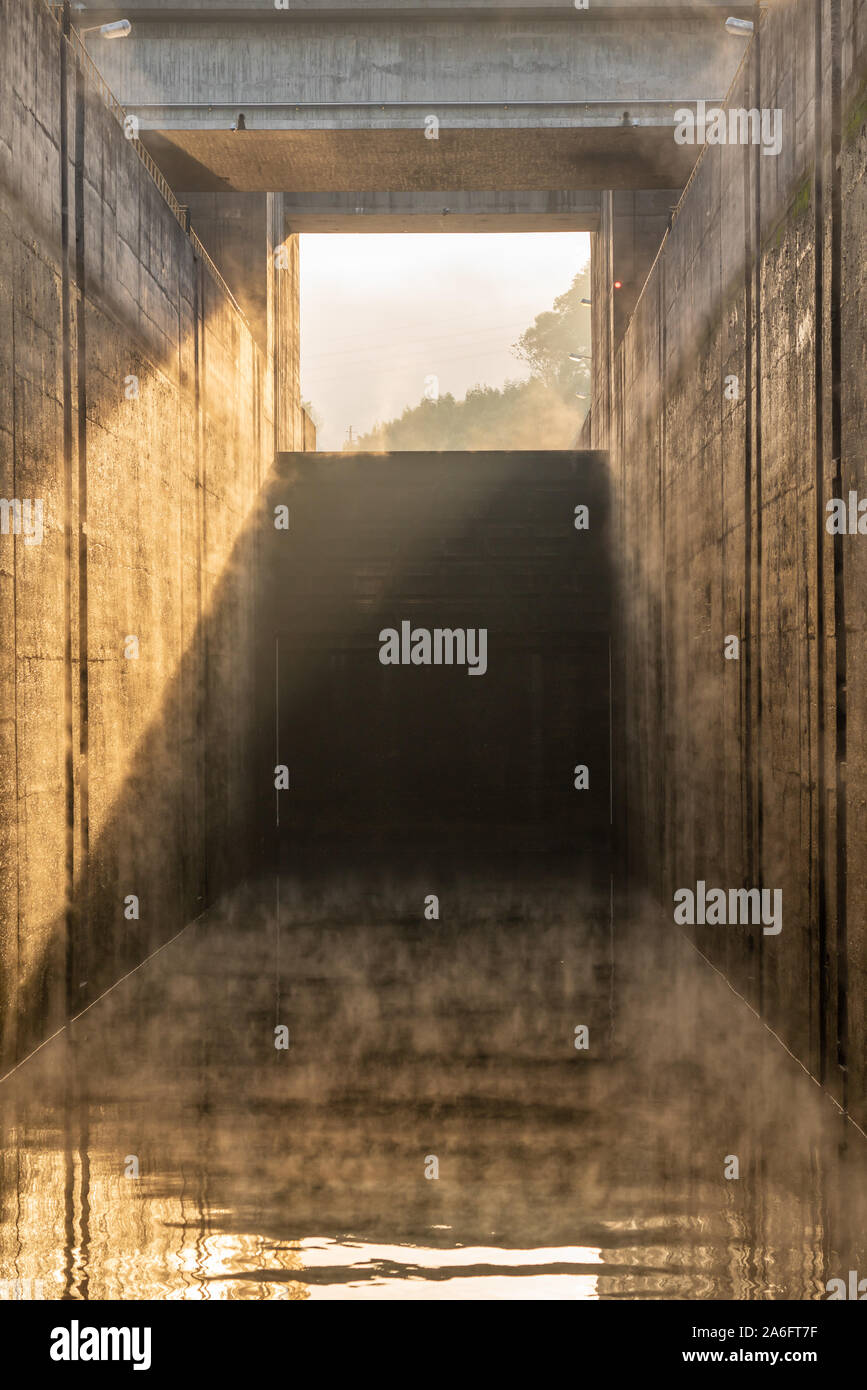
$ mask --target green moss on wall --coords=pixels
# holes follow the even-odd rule
[[[763,248],[768,249],[773,245],[775,249],[779,249],[786,231],[790,224],[806,213],[812,205],[813,170],[811,166],[798,184],[787,205],[785,213],[771,229],[763,240]]]
[[[843,144],[855,143],[867,119],[867,78],[865,78],[848,109],[844,119],[843,138]]]
[[[796,191],[787,213],[790,218],[796,218],[809,209],[811,202],[812,175],[811,169],[804,178]]]

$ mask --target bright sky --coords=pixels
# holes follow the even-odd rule
[[[351,424],[356,435],[365,432],[378,420],[388,420],[423,398],[426,377],[437,376],[440,393],[452,392],[458,399],[475,383],[497,386],[528,373],[509,349],[539,312],[549,309],[590,256],[588,233],[535,233],[301,235],[301,394],[312,403],[321,422],[316,443],[320,449],[341,449]]]

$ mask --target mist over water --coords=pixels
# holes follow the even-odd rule
[[[529,872],[486,880],[456,876],[438,921],[424,919],[425,881],[365,874],[282,880],[265,880],[225,901],[73,1023],[0,1086],[2,1134],[0,1272],[10,1298],[308,1298],[819,1299],[828,1279],[864,1267],[865,1146],[861,1136],[677,931],[644,915],[612,925],[608,895]],[[289,1027],[289,1050],[275,1049],[275,1026]],[[723,1177],[730,1155],[739,1157],[739,1179]],[[586,1050],[574,1047],[579,1025],[589,1029]]]

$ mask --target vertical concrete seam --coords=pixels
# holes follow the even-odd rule
[[[64,1021],[72,1011],[72,958],[74,935],[74,854],[75,814],[72,646],[73,533],[72,438],[72,369],[69,207],[68,132],[67,117],[68,113],[69,51],[68,40],[71,24],[69,2],[65,0],[61,19],[59,93],[60,123],[61,237],[61,327],[62,351],[64,510],[64,676],[65,800],[66,813],[64,885],[65,889],[64,931],[65,977],[65,998]]]
[[[742,751],[742,775],[744,794],[743,886],[752,886],[754,865],[754,814],[752,768],[753,764],[752,713],[752,509],[753,435],[752,431],[753,379],[753,285],[751,209],[751,154],[749,144],[743,147],[744,243],[744,371],[745,381],[744,404],[744,466],[743,489],[744,524],[744,571],[742,643],[743,651],[742,674],[743,700]]]
[[[842,1071],[842,1104],[847,1110],[848,1000],[847,873],[847,806],[846,783],[847,735],[847,650],[845,609],[843,536],[838,531],[833,538],[835,672],[836,698],[835,800],[836,804],[836,931],[837,1011],[836,1046],[837,1065]],[[842,427],[842,324],[841,320],[842,230],[842,51],[841,0],[830,0],[831,122],[831,272],[830,295],[831,439],[836,496],[843,498]]]
[[[263,407],[260,357],[258,353],[253,353],[254,465],[254,493],[257,500],[257,520],[262,524],[254,524],[251,545],[250,601],[252,605],[250,638],[252,649],[256,656],[252,677],[252,694],[255,709],[265,708],[262,698],[261,619],[256,597],[261,591],[262,570],[261,555],[263,529],[266,512],[263,505],[262,442]],[[255,822],[252,788],[255,777],[248,778],[247,804],[249,817],[248,823],[247,856],[250,865],[258,861],[258,846],[253,829]],[[247,728],[245,755],[247,766],[252,769],[256,766],[253,725]]]
[[[14,741],[14,778],[16,857],[16,914],[15,937],[15,972],[12,993],[16,1001],[21,999],[22,974],[21,967],[21,849],[20,768],[18,689],[18,661],[19,653],[17,621],[18,617],[18,541],[13,529],[12,584],[12,599],[13,639],[12,646]],[[17,414],[15,292],[12,292],[10,307],[11,354],[12,456],[13,497],[18,497],[18,436],[16,428]],[[18,1061],[18,1029],[19,1007],[9,1009],[7,1026],[11,1036],[4,1031],[1,1039],[4,1064],[8,1053],[14,1063]]]
[[[204,534],[204,512],[205,508],[203,464],[204,445],[202,396],[203,318],[203,283],[202,266],[198,257],[194,255],[193,270],[194,304],[194,385],[196,492],[196,540],[197,664],[195,698],[196,726],[196,768],[197,810],[199,911],[207,904],[208,885],[207,864],[207,801],[205,691],[206,671],[204,620],[204,567],[205,557]]]
[[[827,1075],[828,969],[827,954],[827,783],[825,733],[826,710],[824,657],[826,636],[825,629],[824,537],[825,531],[824,492],[824,228],[823,131],[823,44],[824,0],[814,0],[814,299],[815,470],[814,474],[816,625],[816,843],[814,851],[816,878],[817,1032],[817,1075],[824,1086]]]
[[[78,481],[77,523],[78,535],[78,630],[79,710],[77,775],[79,804],[76,922],[76,958],[77,992],[83,980],[89,979],[89,802],[88,759],[89,753],[88,634],[87,437],[87,382],[84,171],[85,121],[85,90],[80,78],[76,82],[74,166],[76,318],[76,378]],[[80,1002],[78,991],[74,998]]]
[[[176,509],[178,545],[177,564],[179,618],[178,623],[178,669],[182,671],[184,654],[187,649],[185,638],[186,607],[185,603],[184,528],[184,417],[189,418],[189,381],[185,368],[184,339],[184,307],[183,288],[185,267],[181,259],[177,272],[177,367],[176,420],[177,440],[176,463],[176,490],[180,504]],[[189,831],[184,796],[182,792],[179,809],[179,830],[182,848],[181,890],[182,896],[182,915],[185,921],[196,914],[195,904],[188,901],[191,890],[187,853]],[[176,756],[184,787],[188,785],[187,769],[185,765],[185,703],[186,693],[182,687],[177,721]]]
[[[764,887],[763,824],[763,726],[762,643],[763,594],[762,389],[762,282],[763,264],[762,241],[762,149],[754,145],[755,176],[754,221],[755,264],[754,319],[755,332],[753,469],[755,478],[755,619],[754,632],[755,654],[754,671],[755,693],[755,859],[759,887]],[[755,87],[753,107],[762,110],[761,11],[757,4],[754,17],[755,28],[754,45]],[[761,932],[758,937],[758,1004],[760,1012],[764,1012],[765,974],[765,937]]]
[[[631,722],[629,715],[632,704],[632,691],[626,680],[621,679],[620,644],[619,634],[623,631],[623,595],[619,591],[614,601],[617,605],[617,624],[612,623],[614,615],[609,610],[608,619],[609,643],[609,703],[610,721],[609,754],[610,816],[609,835],[609,862],[612,866],[612,894],[614,886],[614,876],[623,881],[628,840],[628,821],[624,814],[627,799],[621,795],[618,780],[616,802],[618,810],[617,822],[614,817],[615,797],[615,764],[613,707],[615,688],[612,648],[612,627],[617,638],[617,652],[618,673],[616,684],[620,705],[620,721],[625,728]],[[620,498],[618,542],[621,556],[626,553],[626,527],[625,512],[626,484],[626,347],[621,343],[619,383],[618,493]],[[613,489],[609,470],[604,470],[604,476],[609,490],[606,501],[609,542],[610,548],[614,527],[611,503]]]
[[[614,190],[606,190],[608,210],[608,236],[606,260],[606,320],[608,367],[608,399],[607,444],[611,448],[613,432],[615,344],[613,270],[614,230]]]
[[[671,882],[673,866],[669,861],[670,836],[665,832],[669,824],[666,809],[668,778],[668,737],[667,722],[669,673],[668,668],[668,637],[666,621],[667,550],[665,468],[667,453],[667,340],[666,294],[667,288],[666,265],[662,258],[659,263],[660,326],[659,347],[659,408],[660,412],[658,486],[660,541],[659,636],[658,660],[661,664],[658,693],[660,744],[659,750],[660,806],[660,865],[662,877],[660,884],[660,899],[664,898],[667,883]]]

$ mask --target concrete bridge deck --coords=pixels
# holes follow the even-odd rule
[[[673,142],[674,112],[688,102],[722,100],[741,55],[741,44],[724,32],[725,8],[714,4],[690,10],[660,6],[612,15],[604,6],[507,9],[476,7],[460,11],[412,7],[290,8],[246,10],[175,6],[170,9],[126,7],[135,27],[129,40],[111,45],[90,34],[89,51],[123,106],[139,120],[143,139],[174,186],[199,191],[453,190],[668,188],[685,184],[696,152]],[[439,122],[437,139],[425,138],[431,116]],[[242,112],[247,130],[232,131]]]

